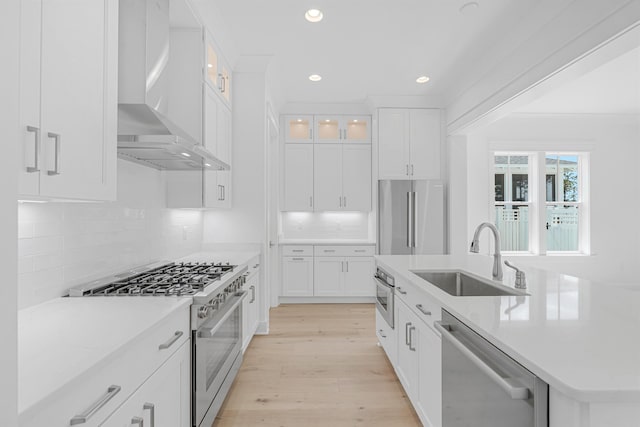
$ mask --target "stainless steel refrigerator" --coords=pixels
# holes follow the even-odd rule
[[[445,187],[443,181],[427,180],[380,180],[378,186],[378,242],[380,254],[443,254],[447,252],[446,239],[447,234],[445,216]]]

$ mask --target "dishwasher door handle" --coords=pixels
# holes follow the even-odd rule
[[[507,393],[513,400],[526,400],[529,396],[529,391],[527,387],[521,386],[515,386],[511,384],[483,361],[474,353],[470,350],[453,335],[450,330],[451,326],[438,322],[434,322],[436,329],[441,333],[442,337],[448,341],[484,373]]]

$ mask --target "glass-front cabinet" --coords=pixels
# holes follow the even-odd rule
[[[371,120],[370,116],[315,116],[316,143],[371,143]]]
[[[231,104],[231,83],[232,75],[230,67],[222,55],[211,34],[206,33],[205,40],[205,81],[220,94],[229,105]]]
[[[313,143],[313,122],[314,117],[309,115],[293,115],[291,116],[285,116],[285,121],[284,125],[285,131],[285,143]]]

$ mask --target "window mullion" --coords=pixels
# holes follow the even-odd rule
[[[531,225],[532,241],[533,244],[531,248],[534,253],[540,255],[545,255],[547,246],[546,223],[546,156],[545,152],[537,152],[532,155],[534,167],[532,169],[533,176],[532,183],[534,187],[532,193],[532,212],[536,212],[532,216],[533,220]]]

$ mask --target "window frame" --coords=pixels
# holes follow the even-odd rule
[[[590,174],[590,146],[578,146],[572,144],[559,150],[562,144],[545,143],[533,150],[528,147],[524,147],[522,143],[516,144],[494,143],[489,146],[490,180],[490,218],[492,223],[496,224],[496,205],[525,205],[529,207],[528,250],[522,251],[502,251],[510,255],[533,255],[552,256],[591,255],[589,190]],[[578,201],[574,202],[553,201],[547,202],[547,178],[546,159],[547,155],[569,155],[578,157]],[[578,206],[578,248],[574,251],[551,251],[547,249],[547,207],[556,205]],[[528,202],[517,202],[511,201],[511,190],[510,175],[506,171],[504,179],[505,186],[503,190],[506,201],[495,201],[495,156],[512,156],[524,155],[529,156]],[[558,184],[556,180],[556,196],[559,191]]]

